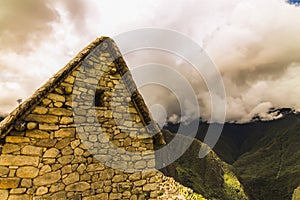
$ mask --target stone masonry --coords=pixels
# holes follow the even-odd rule
[[[81,52],[65,67],[61,70],[44,85],[0,123],[1,152],[0,159],[0,200],[31,199],[37,200],[44,199],[54,200],[63,199],[81,199],[85,200],[100,199],[128,199],[132,200],[143,199],[158,199],[157,183],[161,174],[155,168],[154,143],[164,144],[160,131],[152,120],[148,110],[141,96],[137,90],[130,73],[116,45],[110,38],[103,37],[96,40]]]

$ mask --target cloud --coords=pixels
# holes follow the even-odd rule
[[[52,32],[51,23],[59,20],[58,13],[49,5],[51,1],[45,0],[46,1],[25,0],[21,2],[17,0],[2,0],[0,10],[0,37],[1,49],[9,49],[18,52],[33,48],[44,39]]]
[[[300,8],[289,4],[284,0],[271,0],[267,1],[255,0],[204,0],[170,1],[146,0],[142,2],[137,0],[128,1],[118,0],[113,1],[95,0],[79,1],[81,0],[53,1],[48,0],[40,1],[28,0],[20,2],[16,0],[3,0],[0,9],[0,70],[1,74],[0,85],[1,89],[0,100],[1,107],[0,112],[9,112],[17,104],[15,99],[27,97],[79,51],[96,37],[103,35],[113,36],[125,31],[146,27],[166,28],[180,32],[191,38],[204,48],[221,73],[224,83],[227,97],[226,108],[226,120],[244,122],[257,115],[267,119],[274,117],[268,115],[268,110],[273,107],[289,107],[300,111],[300,84],[300,59],[300,26]],[[211,97],[215,91],[209,91],[202,78],[182,59],[159,52],[144,51],[125,56],[130,68],[150,62],[155,62],[173,67],[181,73],[188,81],[196,92],[200,107],[201,115],[203,119],[209,120],[211,113]],[[170,91],[152,86],[141,90],[148,105],[161,104],[165,109],[170,121],[177,121],[180,115],[184,121],[196,116],[194,105],[188,98],[184,104],[185,114],[180,112],[176,98]]]

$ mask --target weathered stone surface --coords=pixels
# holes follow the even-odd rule
[[[73,90],[72,87],[65,87],[65,93],[67,94],[71,94]]]
[[[46,98],[42,100],[43,105],[47,106],[53,101],[47,98]]]
[[[49,138],[50,134],[48,132],[40,130],[28,130],[27,132],[26,130],[26,135],[27,137],[36,138]]]
[[[60,180],[61,177],[60,172],[61,171],[55,171],[57,172],[53,172],[45,174],[41,176],[39,176],[33,180],[34,185],[39,186],[47,185],[55,183]]]
[[[24,178],[34,178],[38,175],[39,171],[39,169],[35,167],[29,166],[26,166],[18,168],[16,173],[17,177]]]
[[[8,167],[0,166],[0,176],[7,175],[9,172],[9,168]]]
[[[48,115],[43,115],[33,114],[29,114],[25,119],[28,121],[32,121],[42,123],[51,123],[53,124],[58,123],[58,118],[59,120],[58,116]]]
[[[48,192],[48,188],[43,186],[41,187],[39,187],[36,192],[36,196],[37,194],[38,196],[46,194]]]
[[[99,194],[92,196],[85,197],[81,200],[108,200],[109,198],[108,199],[108,194],[106,193],[101,193],[103,194]]]
[[[65,191],[62,191],[55,193],[48,198],[47,200],[63,200],[67,199],[66,192]]]
[[[299,187],[295,189],[293,195],[292,200],[300,200],[300,185]]]
[[[64,148],[70,144],[70,138],[65,138],[57,142],[57,145],[56,143],[55,148],[59,149],[63,149]]]
[[[58,130],[59,128],[59,126],[57,125],[41,124],[39,124],[39,130],[48,131]]]
[[[111,200],[117,200],[122,199],[122,193],[110,193],[109,198]]]
[[[78,172],[74,172],[74,173],[69,174],[67,177],[62,180],[62,182],[66,185],[68,185],[76,182],[79,181],[79,174]]]
[[[33,112],[31,113],[37,114],[41,114],[42,115],[47,113],[48,111],[48,109],[44,107],[38,106],[33,110]]]
[[[2,151],[3,154],[6,154],[18,151],[20,150],[20,146],[15,144],[10,144],[8,143],[4,145]]]
[[[56,184],[52,184],[49,191],[52,193],[64,190],[65,186],[63,183],[54,183]]]
[[[59,158],[58,157],[58,162],[62,164],[63,165],[65,165],[71,163],[74,158],[74,156],[72,155],[66,155],[68,156],[63,156]]]
[[[78,182],[67,186],[65,189],[67,191],[85,191],[89,189],[90,189],[90,184],[89,184],[86,182]]]
[[[0,158],[0,165],[5,166],[23,166],[28,165],[37,167],[39,163],[39,157],[25,156],[21,156],[15,155],[17,156],[11,155],[1,155]]]
[[[55,132],[55,137],[63,138],[70,137],[74,137],[75,135],[75,128],[64,128],[62,129],[61,129]]]
[[[116,182],[116,183],[125,181],[126,180],[126,176],[124,175],[115,175],[112,180],[112,182]]]
[[[63,81],[70,84],[73,84],[75,80],[76,79],[72,76],[69,76]]]
[[[144,185],[148,182],[145,180],[137,180],[139,181],[135,181],[134,184],[135,186],[139,187]]]
[[[37,123],[33,122],[29,122],[27,125],[27,129],[31,130],[36,128],[37,127]]]
[[[94,163],[96,164],[92,164],[88,165],[86,170],[89,172],[96,171],[100,171],[105,169],[105,168],[104,164],[100,163]]]
[[[14,188],[10,190],[10,194],[24,194],[26,192],[26,188]]]
[[[4,189],[17,188],[20,182],[20,178],[12,178],[8,177],[10,178],[0,178],[0,189]]]
[[[142,161],[144,160],[140,161],[137,161],[134,165],[135,168],[138,169],[144,169],[148,166],[147,165],[146,161]]]
[[[21,151],[21,154],[27,155],[40,156],[42,155],[42,149],[43,151],[42,147],[39,147],[28,145],[24,147],[23,147]]]
[[[62,155],[70,155],[74,153],[73,149],[69,146],[65,146],[67,147],[63,148],[61,152],[62,152]]]
[[[47,97],[55,102],[65,102],[65,97],[64,96],[52,93],[50,93]]]
[[[143,186],[143,191],[152,191],[157,189],[157,184],[155,183],[151,184],[147,184]]]
[[[54,105],[55,107],[60,108],[64,105],[62,102],[55,102]]]
[[[22,179],[21,184],[22,187],[29,188],[32,186],[32,180],[30,179]]]
[[[60,121],[60,124],[67,125],[73,123],[73,118],[71,117],[62,117]]]
[[[10,195],[8,199],[9,200],[30,200],[31,199],[30,195],[24,194],[22,195]]]
[[[0,199],[2,200],[6,200],[8,197],[8,190],[0,190]]]
[[[56,144],[57,140],[55,139],[40,139],[40,141],[39,139],[35,145],[37,146],[44,147],[52,147]]]
[[[58,156],[59,152],[59,150],[55,148],[50,148],[52,149],[48,149],[44,154],[43,157],[46,158],[56,158]]]
[[[50,108],[49,110],[49,114],[53,115],[62,116],[72,116],[72,111],[64,108]]]
[[[42,175],[48,173],[52,171],[50,165],[45,165],[40,169],[39,174],[40,175]]]
[[[9,143],[26,143],[30,142],[30,139],[26,137],[18,136],[7,136],[5,139],[6,142]]]

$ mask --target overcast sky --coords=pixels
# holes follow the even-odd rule
[[[247,121],[257,114],[266,118],[273,117],[266,114],[270,108],[290,107],[299,111],[300,107],[300,7],[288,4],[283,0],[270,0],[266,1],[256,0],[173,0],[166,1],[156,0],[83,0],[45,0],[41,1],[31,0],[1,0],[0,13],[0,113],[10,113],[17,105],[17,98],[26,99],[82,49],[97,37],[104,36],[114,36],[126,31],[146,27],[166,28],[180,32],[191,38],[204,48],[210,57],[217,66],[223,78],[227,97],[227,121]],[[193,87],[199,87],[198,98],[201,108],[201,114],[203,118],[210,118],[209,94],[203,85],[194,80]],[[172,108],[171,97],[166,98],[164,104]],[[144,95],[148,103],[156,100],[150,95]],[[193,110],[192,106],[187,104],[186,110]],[[128,57],[129,68],[132,62]],[[164,95],[158,93],[154,95]]]

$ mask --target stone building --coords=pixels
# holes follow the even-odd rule
[[[154,143],[163,145],[164,141],[158,128],[152,120],[148,110],[141,96],[137,90],[127,66],[114,42],[110,38],[100,37],[84,49],[68,64],[1,122],[0,127],[1,149],[0,162],[0,200],[26,199],[85,199],[157,199],[157,182],[161,175],[155,168]]]

